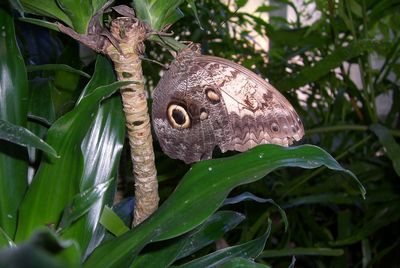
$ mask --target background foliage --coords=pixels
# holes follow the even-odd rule
[[[184,176],[190,167],[166,157],[156,145],[157,165],[163,206],[150,220],[129,232],[120,219],[107,207],[100,213],[105,204],[111,206],[119,162],[119,176],[125,178],[125,197],[132,194],[129,160],[122,148],[124,141],[123,119],[118,94],[111,95],[121,84],[115,83],[111,65],[101,56],[93,64],[94,55],[80,53],[76,42],[59,33],[13,19],[5,9],[1,10],[2,37],[0,50],[2,69],[1,83],[0,132],[2,140],[13,126],[2,122],[25,127],[38,136],[46,139],[49,149],[40,140],[26,141],[21,131],[11,136],[25,140],[19,142],[12,138],[0,142],[0,180],[1,184],[0,243],[2,247],[25,241],[16,251],[5,250],[0,253],[4,261],[15,261],[28,252],[47,265],[92,266],[140,267],[177,265],[202,267],[213,264],[256,266],[249,258],[257,257],[257,262],[275,267],[288,267],[296,255],[296,267],[397,267],[396,257],[400,249],[398,228],[400,213],[398,139],[400,135],[399,59],[400,47],[400,2],[391,0],[304,1],[305,8],[298,9],[291,1],[275,1],[270,5],[261,5],[253,15],[241,11],[247,1],[210,1],[163,1],[134,1],[139,16],[157,29],[173,22],[171,30],[178,39],[201,43],[204,52],[236,61],[265,77],[289,99],[301,116],[307,132],[304,142],[321,146],[356,175],[368,191],[364,201],[345,173],[332,171],[341,169],[333,159],[315,147],[299,147],[292,152],[269,146],[262,146],[248,153],[197,164]],[[89,19],[106,1],[86,1],[90,7],[84,8],[72,1],[42,1],[33,7],[28,1],[14,2],[14,8],[41,16],[55,18],[82,33],[86,31]],[[149,40],[145,57],[165,63],[173,59],[164,47]],[[159,79],[161,68],[152,62],[143,61],[149,93]],[[296,17],[293,23],[272,14],[268,22],[258,18],[259,13],[275,11],[284,8],[292,9]],[[270,42],[270,51],[259,51],[245,24]],[[131,205],[129,199],[113,208],[122,218],[129,220]],[[301,22],[315,12],[320,13],[320,18],[310,24]],[[232,246],[215,252],[214,241],[222,237],[218,243]],[[282,165],[309,168],[324,166],[314,170],[293,168],[274,170]],[[39,226],[48,225],[54,232],[42,231],[32,236]],[[289,226],[285,232],[286,217],[270,200],[278,204],[285,210]],[[149,241],[168,239],[172,239],[148,245]],[[387,99],[385,105],[378,102],[382,97]],[[263,158],[271,158],[271,168]],[[209,187],[217,178],[214,190]],[[222,204],[224,209],[213,214]],[[231,185],[226,178],[235,178]],[[302,155],[308,161],[301,163]],[[183,182],[174,190],[183,176]]]

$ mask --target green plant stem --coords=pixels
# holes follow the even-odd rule
[[[292,186],[285,192],[283,194],[280,199],[282,199],[308,181],[312,178],[318,175],[323,172],[326,168],[322,167],[315,170],[310,174],[305,176]],[[370,140],[373,136],[374,135],[369,135],[357,143],[347,149],[342,153],[334,159],[339,160],[343,158],[358,147],[363,145]]]
[[[306,131],[305,135],[309,136],[315,134],[331,132],[346,131],[367,131],[369,130],[369,126],[365,125],[335,125],[333,126],[326,126],[314,128]],[[389,132],[392,136],[396,137],[400,137],[400,130],[394,130],[393,129],[389,130]]]

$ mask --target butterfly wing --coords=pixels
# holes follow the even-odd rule
[[[272,143],[287,146],[301,139],[304,134],[304,129],[301,121],[298,115],[292,106],[282,94],[271,85],[254,73],[238,64],[218,57],[199,55],[193,59],[195,64],[201,66],[212,78],[214,86],[219,90],[226,108],[233,134],[229,143],[219,144],[223,152],[228,150],[245,151],[259,144]]]

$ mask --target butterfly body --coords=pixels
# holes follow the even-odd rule
[[[163,76],[154,92],[152,113],[153,119],[153,125],[163,151],[172,158],[180,159],[188,163],[211,158],[213,150],[218,145],[223,153],[229,150],[244,151],[259,144],[272,143],[287,146],[300,139],[304,133],[302,124],[297,114],[291,105],[280,93],[264,80],[240,65],[221,58],[201,55],[197,49],[188,48],[181,51]]]

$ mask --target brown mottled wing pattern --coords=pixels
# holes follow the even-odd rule
[[[300,140],[304,133],[302,124],[297,114],[289,102],[272,86],[252,72],[237,64],[221,58],[210,56],[205,56],[189,48],[181,51],[160,80],[154,92],[152,114],[154,128],[163,151],[171,157],[180,159],[188,163],[211,158],[214,147],[219,146],[222,152],[230,150],[244,151],[262,143],[273,143],[285,146],[292,144],[294,140]]]
[[[292,144],[294,140],[299,141],[304,134],[304,129],[300,119],[296,112],[292,106],[281,93],[264,80],[252,72],[238,64],[232,62],[221,58],[210,56],[199,56],[195,58],[194,63],[201,66],[212,74],[213,81],[219,89],[223,98],[233,133],[230,143],[220,146],[223,152],[228,150],[245,151],[259,144],[271,143],[286,146]]]
[[[165,72],[154,91],[153,97],[152,114],[153,126],[163,151],[172,158],[180,159],[187,163],[191,163],[204,159],[211,159],[213,150],[216,145],[223,144],[227,137],[231,137],[233,133],[229,127],[229,119],[226,113],[223,102],[211,105],[204,95],[204,81],[207,81],[208,72],[194,63],[193,53],[189,51],[186,53],[181,53],[177,59],[172,63],[169,69]],[[171,103],[177,103],[186,108],[191,120],[190,127],[182,129],[172,127],[167,118],[166,112]],[[201,111],[205,111],[208,115],[206,119],[201,120]]]

